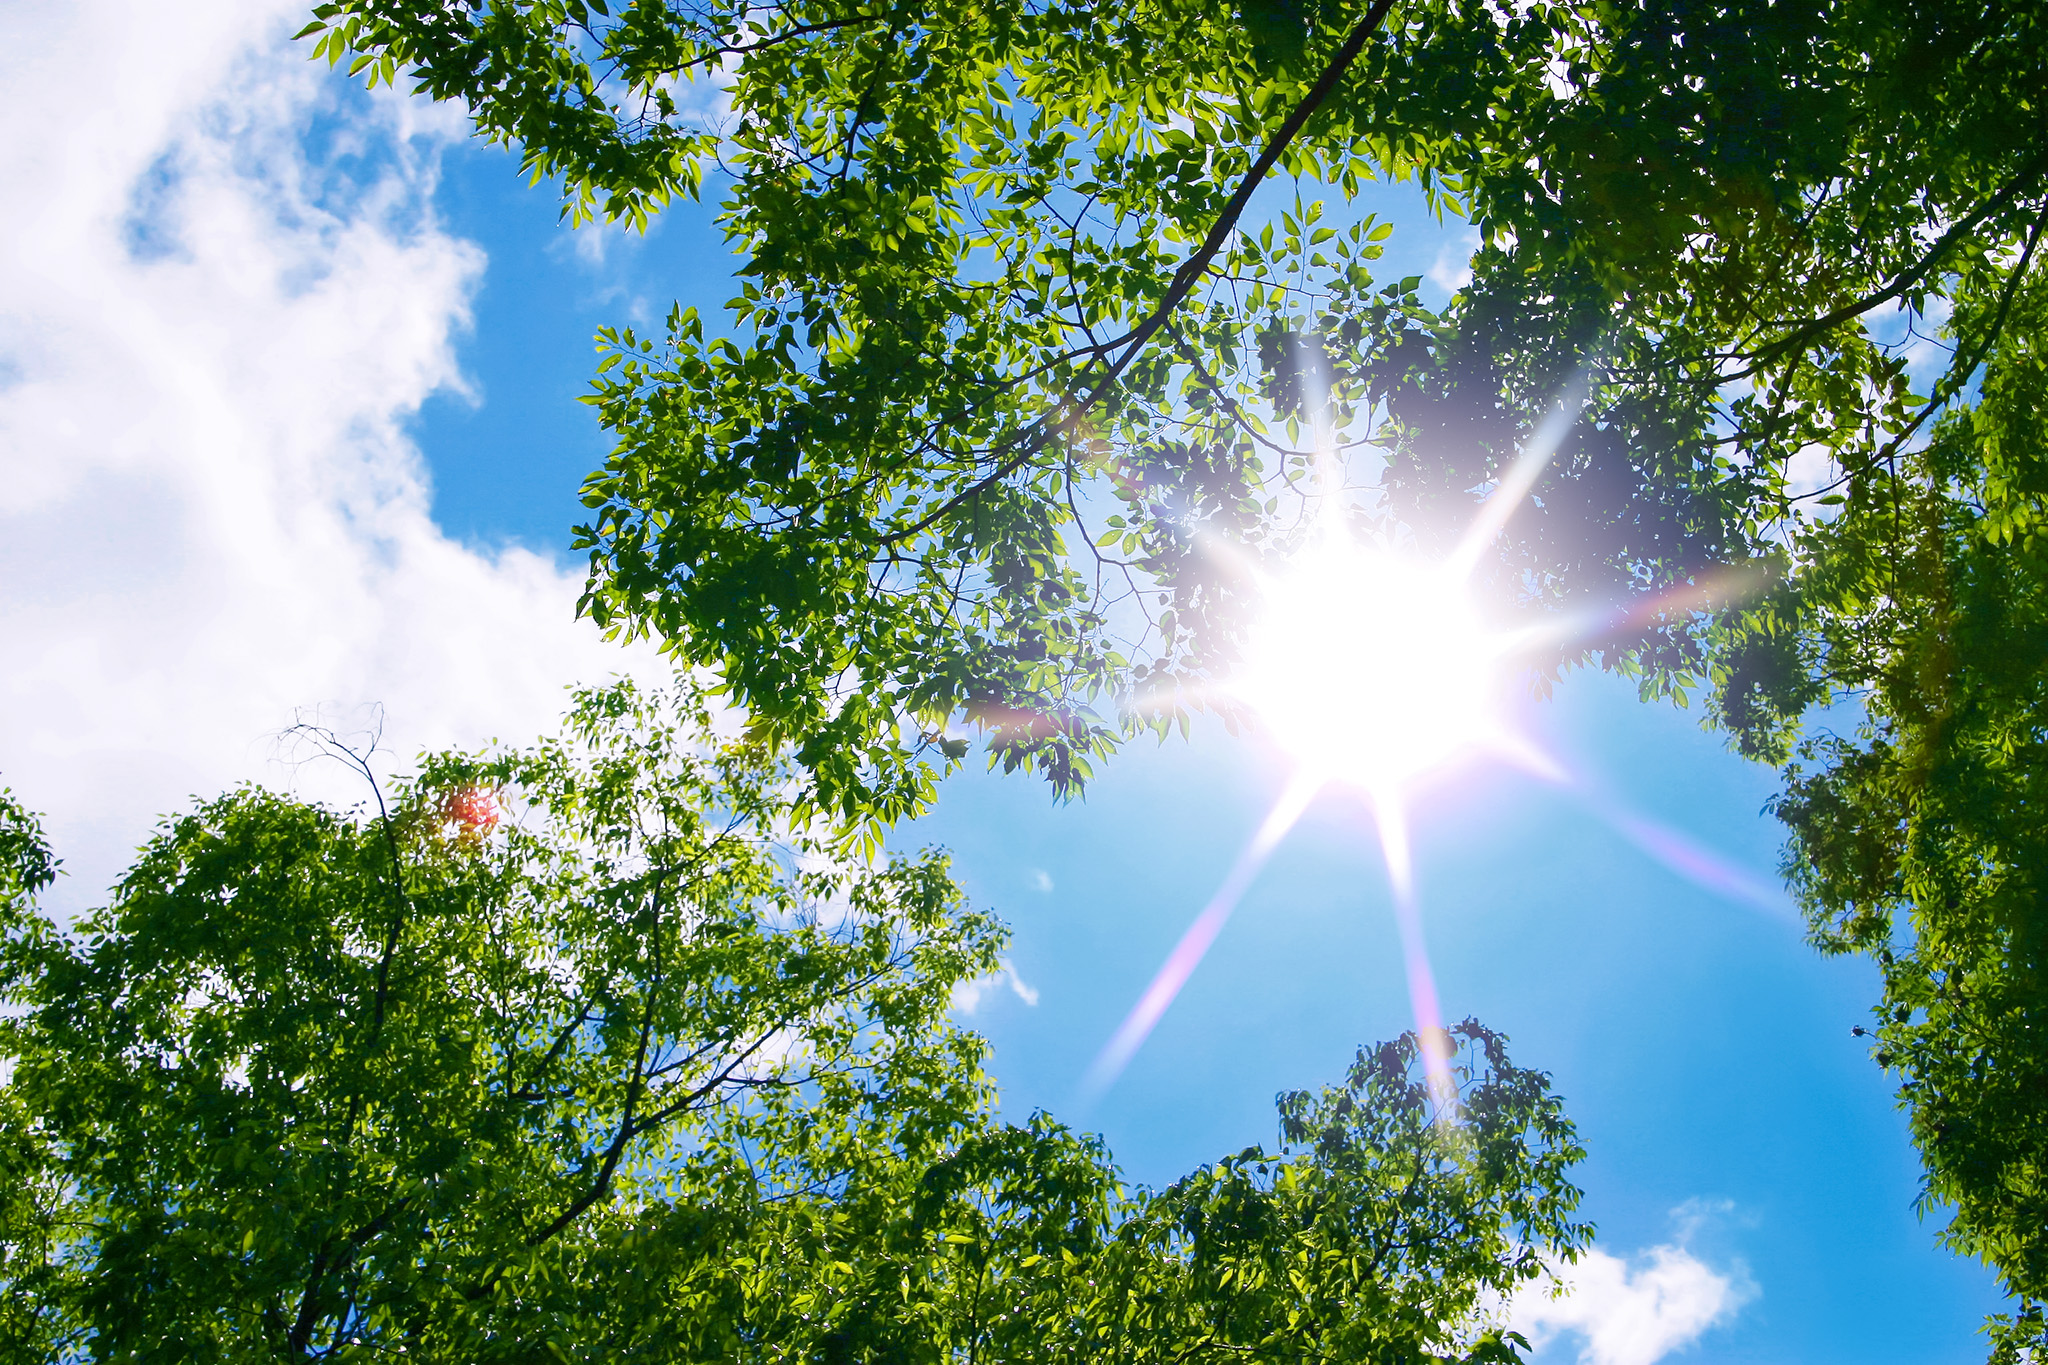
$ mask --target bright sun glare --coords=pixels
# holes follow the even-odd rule
[[[1359,546],[1332,534],[1305,553],[1285,576],[1267,583],[1264,607],[1231,690],[1256,711],[1272,735],[1304,769],[1325,781],[1353,782],[1380,798],[1398,799],[1403,787],[1482,748],[1498,729],[1501,641],[1485,627],[1460,576],[1443,567]]]
[[[1466,585],[1472,567],[1525,497],[1585,404],[1586,388],[1575,382],[1479,508],[1463,540],[1447,559],[1436,563],[1352,543],[1329,512],[1319,536],[1282,576],[1260,578],[1265,602],[1229,691],[1250,707],[1296,764],[1296,772],[1207,905],[1198,914],[1083,1080],[1085,1094],[1101,1095],[1122,1073],[1217,937],[1263,863],[1325,784],[1339,782],[1362,788],[1370,798],[1386,867],[1421,1051],[1443,1117],[1457,1114],[1457,1088],[1422,926],[1409,846],[1407,796],[1424,779],[1463,761],[1491,754],[1564,784],[1569,774],[1512,731],[1504,705],[1516,637],[1487,628]],[[1624,813],[1616,826],[1648,851],[1697,880],[1724,876],[1713,859],[1675,834]],[[1326,487],[1337,486],[1334,468],[1324,470]]]

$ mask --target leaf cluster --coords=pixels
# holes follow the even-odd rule
[[[1719,571],[1771,561],[1810,494],[1787,471],[1819,457],[1860,478],[1957,396],[2006,314],[1980,309],[1943,377],[1916,389],[1910,350],[1961,299],[2003,288],[2043,221],[2042,18],[2035,4],[1742,3],[1633,9],[1605,4],[1251,3],[1228,12],[1166,0],[1111,7],[1024,0],[947,7],[826,0],[780,5],[331,0],[307,31],[327,59],[467,105],[481,130],[563,185],[570,212],[635,222],[715,179],[743,282],[720,327],[679,306],[660,337],[608,331],[592,402],[619,446],[587,484],[588,614],[612,630],[655,633],[683,661],[715,669],[765,735],[798,747],[838,816],[889,819],[921,804],[976,725],[1000,764],[1038,768],[1067,792],[1133,730],[1182,724],[1233,660],[1252,591],[1241,566],[1286,553],[1314,504],[1337,497],[1381,532],[1431,541],[1455,534],[1562,391],[1583,385],[1590,406],[1500,543],[1487,577],[1501,610],[1592,613],[1547,668],[1596,657],[1670,693],[1703,676]],[[1440,316],[1371,271],[1385,227],[1322,225],[1319,193],[1350,197],[1372,180],[1411,180],[1480,232],[1473,280]],[[1292,212],[1250,209],[1276,180],[1298,189]],[[1331,487],[1310,447],[1335,445],[1346,473]]]
[[[1992,1332],[2000,1352],[2040,1339],[2039,1303],[2048,1298],[2048,1088],[2048,1034],[2048,850],[2038,813],[2048,794],[2048,554],[2048,457],[2041,440],[2048,385],[2043,346],[2048,288],[2036,263],[2010,288],[1964,300],[1954,330],[1967,336],[1988,309],[2009,311],[1974,398],[1934,423],[1930,441],[1851,483],[1834,516],[1804,529],[1794,547],[1799,567],[1765,600],[1728,621],[1719,714],[1753,752],[1789,761],[1787,789],[1775,807],[1793,835],[1785,866],[1822,950],[1871,956],[1884,984],[1872,1034],[1876,1059],[1895,1073],[1926,1168],[1923,1208],[1951,1210],[1944,1242],[1995,1267],[2019,1301],[2017,1316]],[[1792,748],[1796,722],[1815,701],[1836,699],[1853,708],[1850,725]]]
[[[799,818],[792,772],[746,739],[723,739],[690,688],[651,694],[624,683],[583,693],[563,735],[526,749],[432,755],[370,809],[344,812],[245,787],[165,822],[103,908],[61,932],[32,903],[54,869],[32,818],[0,802],[0,892],[8,919],[0,1039],[0,1352],[19,1360],[805,1361],[1514,1360],[1514,1344],[1484,1318],[1489,1305],[1586,1241],[1567,1171],[1582,1154],[1544,1075],[1512,1066],[1498,1036],[1468,1021],[1457,1111],[1423,1083],[1413,1037],[1362,1056],[1344,1086],[1281,1098],[1282,1149],[1241,1154],[1163,1191],[1125,1191],[1103,1146],[1040,1115],[1014,1126],[995,1116],[982,1043],[949,1019],[953,991],[997,968],[1002,927],[964,908],[939,854],[847,865]]]
[[[524,1358],[558,1337],[591,1352],[623,1351],[640,1329],[593,1296],[578,1267],[628,1256],[702,1255],[755,1206],[843,1183],[877,1145],[917,1151],[986,1107],[978,1043],[946,1020],[953,986],[993,969],[1002,933],[987,917],[966,913],[937,856],[857,872],[829,866],[817,842],[786,826],[785,774],[747,747],[716,744],[687,696],[645,696],[626,684],[586,695],[566,737],[523,752],[432,758],[369,819],[243,788],[164,824],[103,909],[62,935],[45,924],[9,945],[9,1143],[40,1140],[68,1234],[42,1254],[42,1312],[68,1322],[73,1354],[206,1360],[376,1356],[394,1348],[452,1359]],[[489,832],[448,819],[447,793],[484,791],[507,815]]]

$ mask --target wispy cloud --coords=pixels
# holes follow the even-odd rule
[[[1448,293],[1455,293],[1469,283],[1473,277],[1469,261],[1481,242],[1476,229],[1468,229],[1455,240],[1444,243],[1426,274],[1427,279]]]
[[[1005,958],[995,972],[973,980],[959,983],[952,989],[950,1004],[955,1012],[970,1017],[977,1013],[992,992],[1006,984],[1012,993],[1028,1007],[1035,1007],[1040,1001],[1039,991],[1024,981],[1011,962]]]
[[[448,539],[432,521],[426,470],[403,425],[430,392],[460,385],[455,349],[485,258],[439,226],[430,207],[438,154],[463,131],[455,116],[394,94],[353,95],[286,40],[302,5],[198,0],[173,6],[89,0],[0,12],[0,100],[10,132],[0,151],[11,208],[0,220],[0,624],[10,661],[0,681],[0,779],[45,812],[74,876],[59,903],[94,900],[159,813],[239,780],[292,781],[265,739],[306,707],[382,702],[395,749],[533,735],[562,709],[562,684],[618,671],[629,659],[572,618],[579,576],[524,550],[478,551]]]
[[[1595,1248],[1556,1272],[1562,1293],[1553,1297],[1552,1286],[1540,1282],[1524,1288],[1509,1306],[1509,1321],[1540,1349],[1567,1332],[1579,1338],[1581,1365],[1650,1365],[1691,1345],[1712,1327],[1727,1322],[1759,1293],[1746,1268],[1739,1260],[1717,1270],[1688,1249],[1687,1242],[1702,1221],[1719,1209],[1695,1201],[1673,1212],[1678,1226],[1675,1240],[1626,1259]]]

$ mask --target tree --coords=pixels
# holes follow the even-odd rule
[[[55,1151],[47,1124],[26,1106],[14,1087],[0,1083],[0,1358],[22,1361],[57,1358],[65,1344],[66,1330],[54,1292],[65,1274],[63,1245],[78,1232],[68,1215],[63,1186],[56,1173]],[[24,956],[47,949],[48,927],[34,914],[33,899],[53,881],[57,871],[38,822],[4,789],[0,789],[0,944],[4,944],[10,968]]]
[[[2048,792],[2048,556],[2044,556],[2043,412],[2048,412],[2048,285],[2036,267],[2012,294],[2011,321],[1991,355],[1976,402],[1936,422],[1931,442],[1898,465],[1853,481],[1836,517],[1806,527],[1799,550],[1806,567],[1773,599],[1729,626],[1729,713],[1752,750],[1782,753],[1798,715],[1817,698],[1853,696],[1860,714],[1847,733],[1818,735],[1800,747],[1777,811],[1793,832],[1786,867],[1823,951],[1866,953],[1880,966],[1884,991],[1874,1031],[1876,1060],[1896,1073],[1926,1167],[1923,1207],[1952,1211],[1942,1240],[1996,1268],[2018,1303],[2013,1320],[1994,1326],[1994,1342],[2014,1362],[2048,1349],[2042,1318],[2048,1280],[2048,854],[2039,810]]]
[[[1355,513],[1425,542],[1459,523],[1578,373],[1589,386],[1587,413],[1501,541],[1491,583],[1504,608],[1612,607],[1611,622],[1547,662],[1599,657],[1669,692],[1702,674],[1702,607],[1726,601],[1725,569],[1775,573],[1801,491],[1786,474],[1800,452],[1830,453],[1848,478],[1897,459],[1997,337],[2047,211],[2041,8],[2031,4],[1744,3],[1645,7],[1247,0],[1233,13],[1172,0],[1111,7],[1019,0],[957,7],[819,0],[783,5],[330,0],[308,28],[328,60],[468,105],[480,130],[565,187],[569,213],[638,221],[714,179],[743,278],[725,330],[679,307],[661,339],[611,332],[594,401],[618,451],[587,483],[590,615],[719,672],[764,732],[796,743],[841,812],[913,807],[964,746],[943,737],[949,720],[978,721],[1003,763],[1036,765],[1067,788],[1133,727],[1172,725],[1232,659],[1251,586],[1203,545],[1221,539],[1246,559],[1286,553],[1321,491],[1305,426],[1334,424]],[[1349,195],[1370,178],[1413,181],[1482,234],[1473,283],[1433,315],[1406,281],[1373,279],[1383,224],[1321,225],[1317,195]],[[1916,392],[1899,336],[1878,339],[1863,322],[1896,305],[1908,332],[1954,311],[1955,364]],[[1273,177],[1292,178],[1298,203],[1262,226],[1252,196]]]
[[[972,1136],[935,1165],[906,1171],[873,1223],[870,1259],[830,1264],[807,1241],[780,1251],[772,1264],[828,1271],[786,1297],[786,1315],[829,1314],[829,1338],[844,1359],[1059,1361],[1514,1361],[1523,1342],[1490,1316],[1512,1292],[1584,1247],[1592,1229],[1570,1219],[1579,1197],[1565,1173],[1583,1154],[1544,1077],[1510,1064],[1500,1036],[1469,1020],[1451,1031],[1462,1090],[1455,1108],[1439,1105],[1413,1034],[1360,1054],[1342,1085],[1279,1096],[1281,1146],[1246,1149],[1159,1191],[1122,1192],[1098,1145],[1077,1142],[1047,1119]]]
[[[0,1321],[10,1360],[280,1360],[892,1360],[1359,1359],[1367,1341],[1389,1359],[1512,1360],[1485,1306],[1585,1243],[1567,1171],[1582,1153],[1543,1076],[1512,1066],[1497,1036],[1468,1022],[1462,1110],[1439,1111],[1411,1037],[1362,1058],[1344,1087],[1281,1102],[1286,1149],[1239,1156],[1161,1193],[1124,1192],[1102,1146],[1041,1116],[1014,1127],[994,1115],[980,1041],[949,1022],[951,991],[996,967],[1001,927],[963,908],[938,854],[846,868],[791,813],[791,774],[751,742],[716,740],[692,692],[648,695],[626,684],[582,694],[565,738],[520,751],[432,756],[368,812],[340,812],[245,788],[165,823],[103,909],[62,934],[29,904],[52,867],[32,822],[10,803],[0,833],[8,874],[0,1103]]]
[[[569,1269],[593,1255],[675,1255],[716,1240],[737,1213],[722,1188],[752,1166],[769,1193],[844,1178],[877,1143],[933,1143],[984,1105],[976,1042],[945,1023],[951,987],[992,969],[1001,934],[986,917],[964,913],[936,857],[856,873],[800,866],[818,844],[779,825],[781,770],[746,746],[703,746],[704,716],[688,696],[652,699],[627,686],[585,694],[565,740],[481,759],[440,755],[368,820],[244,788],[165,825],[123,881],[114,902],[66,939],[43,927],[12,946],[9,1103],[37,1117],[61,1158],[54,1167],[86,1229],[61,1260],[67,1305],[96,1357],[154,1356],[178,1341],[190,1359],[300,1358],[400,1346],[454,1360],[533,1350],[548,1335],[600,1350],[617,1329]],[[698,1193],[666,1217],[664,1189]]]
[[[1456,532],[1561,394],[1583,385],[1585,410],[1497,542],[1484,576],[1501,612],[1589,611],[1604,623],[1565,640],[1543,668],[1597,659],[1668,695],[1706,683],[1710,713],[1751,756],[1783,762],[1811,705],[1846,692],[1871,708],[1860,738],[1810,748],[1786,795],[1795,873],[1824,946],[1889,954],[1882,1056],[1902,1066],[1934,1197],[1957,1202],[1951,1244],[1989,1259],[2022,1297],[2038,1295],[2035,1132],[2048,1130],[2038,1074],[2030,830],[2033,658],[1998,631],[2025,617],[2040,474],[2038,251],[2048,215],[2048,8],[2028,0],[1769,0],[1651,5],[1242,1],[1233,12],[1163,0],[1107,8],[1029,0],[946,7],[822,0],[777,6],[331,0],[309,28],[327,59],[467,103],[480,129],[565,186],[570,212],[637,220],[714,179],[744,275],[725,334],[679,309],[661,339],[612,332],[594,402],[619,447],[587,484],[590,615],[719,671],[765,734],[797,744],[841,814],[908,809],[963,751],[947,722],[979,721],[1001,762],[1039,766],[1066,788],[1129,732],[1172,724],[1231,663],[1251,587],[1230,565],[1284,555],[1318,503],[1334,497],[1373,534],[1429,546]],[[1472,281],[1439,313],[1371,271],[1385,227],[1319,216],[1370,177],[1410,181],[1479,230]],[[1296,205],[1262,221],[1254,192],[1291,178]],[[1343,475],[1326,481],[1311,429],[1332,430]]]

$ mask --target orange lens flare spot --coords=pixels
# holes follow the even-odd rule
[[[441,799],[439,813],[444,823],[455,827],[458,834],[479,837],[491,831],[499,821],[500,815],[496,801],[490,792],[480,787],[466,786],[447,792]]]

